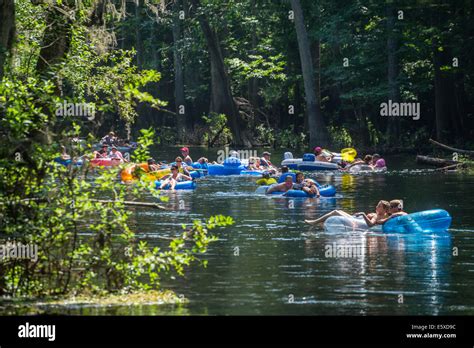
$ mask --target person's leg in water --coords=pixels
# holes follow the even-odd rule
[[[353,216],[341,210],[334,210],[322,216],[317,219],[313,220],[305,220],[305,224],[306,223],[314,225],[321,223],[324,223],[329,217],[336,216],[341,216],[351,218]]]
[[[303,186],[302,190],[308,194],[309,195],[315,195],[316,197],[320,197],[320,193],[318,188],[313,182],[309,181],[307,182],[307,186]]]
[[[167,179],[166,179],[161,183],[160,188],[160,189],[164,189],[164,187],[165,187],[169,184],[170,180],[169,178]]]
[[[170,190],[173,191],[175,190],[175,187],[177,183],[177,180],[173,179],[175,178],[170,178]]]

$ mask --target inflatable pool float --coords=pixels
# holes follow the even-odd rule
[[[225,159],[223,164],[212,164],[208,165],[208,175],[239,175],[242,171],[247,169],[246,168],[237,157],[230,157]]]
[[[322,185],[320,184],[316,181],[312,179],[308,179],[311,180],[315,183],[318,188],[320,192],[320,195],[324,197],[331,197],[335,196],[336,192],[336,190],[334,186],[330,185]],[[296,181],[296,174],[294,173],[283,173],[278,180],[278,184],[284,182],[287,176],[291,176],[293,180],[294,184]],[[297,196],[303,196],[297,193],[293,193]],[[299,190],[294,190],[297,191],[301,191]],[[305,193],[304,190],[303,193]],[[308,196],[307,194],[306,197]]]
[[[213,175],[217,176],[222,175],[239,175],[244,168],[236,167],[231,167],[225,166],[221,164],[210,164],[212,165],[208,165],[208,175]]]
[[[150,172],[145,173],[141,178],[143,180],[148,181],[152,181],[159,180],[166,175],[171,174],[171,169],[169,168],[164,168],[166,169],[161,169],[156,171]]]
[[[301,198],[311,198],[316,196],[314,195],[308,195],[305,191],[301,190],[291,190],[284,192],[278,191],[274,191],[270,194],[275,195],[281,195],[286,197]],[[336,190],[334,186],[330,185],[324,185],[322,186],[317,183],[320,194],[320,196],[325,197],[332,197],[336,195]],[[264,185],[257,188],[255,192],[258,194],[266,194],[266,192],[270,186]]]
[[[149,167],[147,163],[140,163],[138,164],[132,165],[125,168],[121,171],[121,180],[124,182],[128,182],[139,179],[137,178],[135,171],[139,169],[136,167],[142,168],[142,174],[140,175],[140,179],[146,181],[153,181],[161,179],[164,176],[171,173],[170,168],[161,169],[157,171],[149,172]]]
[[[193,181],[179,181],[175,186],[175,190],[192,190],[196,188],[196,183]],[[159,190],[162,183],[161,181],[155,181],[155,188]],[[170,189],[170,185],[169,184],[165,186],[163,190],[168,190]]]
[[[354,217],[332,216],[327,219],[324,223],[324,230],[334,232],[343,232],[358,231],[377,230],[381,231],[382,230],[380,225],[375,226],[371,228],[369,228],[365,221],[362,217]]]
[[[438,209],[433,209],[400,216],[392,218],[382,225],[383,232],[390,233],[403,233],[422,232],[426,233],[435,232],[443,232],[448,230],[452,221],[450,214],[446,210]]]
[[[263,170],[251,170],[245,169],[240,172],[240,175],[253,176],[260,176],[265,172],[267,171]]]
[[[288,168],[303,171],[331,170],[336,170],[340,167],[336,163],[319,161],[316,161],[316,155],[309,153],[303,155],[303,158],[299,158],[295,159],[293,158],[290,152],[285,153],[285,159],[281,163],[282,166],[287,166]]]
[[[261,178],[256,181],[257,186],[258,185],[269,186],[277,183],[277,181],[273,178]]]
[[[194,162],[191,164],[192,168],[197,169],[202,169],[206,170],[208,169],[208,165],[209,164],[205,163]]]
[[[338,154],[341,159],[342,160],[346,162],[353,162],[357,155],[357,151],[355,149],[351,148],[345,148],[341,150],[340,154]]]
[[[121,152],[129,152],[133,150],[137,147],[136,143],[132,143],[132,146],[116,146],[117,150]],[[102,148],[102,144],[98,143],[93,145],[93,149],[98,150],[99,150]],[[111,146],[113,145],[108,145],[109,148],[113,147]]]
[[[120,165],[123,162],[119,159],[103,158],[95,158],[97,159],[93,159],[90,161],[90,165],[93,167],[112,167]]]
[[[444,232],[448,230],[451,224],[452,218],[446,210],[439,209],[428,210],[396,217],[389,219],[384,225],[377,225],[369,228],[362,217],[348,217],[336,216],[328,218],[324,223],[324,229],[327,231],[368,231],[366,230],[382,231],[386,233],[433,233]]]
[[[190,171],[189,173],[192,178],[195,179],[203,177],[207,175],[207,172],[203,170],[192,170],[194,171]]]
[[[76,161],[71,160],[73,159],[69,159],[65,160],[60,157],[58,157],[54,159],[55,162],[64,166],[68,166],[72,164],[73,165],[77,166],[81,166],[83,164],[83,160],[81,159],[80,159]]]
[[[370,172],[378,173],[387,171],[387,167],[385,167],[375,168],[369,165],[365,164],[358,164],[353,166],[348,169],[348,172],[353,174],[360,173],[368,173],[366,172],[372,173]]]

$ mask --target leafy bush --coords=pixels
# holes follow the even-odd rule
[[[294,128],[293,124],[286,129],[278,131],[276,136],[275,147],[279,147],[295,149],[300,149],[306,146],[307,140],[306,134],[302,132],[295,134]]]
[[[229,144],[232,139],[232,134],[230,130],[227,126],[227,116],[224,114],[211,113],[207,116],[202,117],[206,124],[206,131],[204,135],[204,141],[209,145],[207,146],[224,145]]]
[[[353,140],[350,134],[346,128],[342,127],[333,126],[329,126],[327,127],[329,134],[331,143],[334,148],[342,148],[351,147],[354,145]]]
[[[100,170],[93,177],[87,176],[87,166],[63,166],[51,160],[59,155],[57,144],[64,144],[73,158],[83,154],[87,147],[70,140],[79,136],[81,131],[78,125],[57,134],[49,134],[47,126],[56,123],[54,110],[56,99],[51,83],[32,80],[28,83],[5,79],[0,85],[1,96],[0,123],[2,127],[0,166],[0,237],[3,245],[8,240],[24,245],[33,245],[39,247],[36,260],[15,258],[4,260],[0,269],[0,295],[21,296],[37,296],[83,294],[98,294],[144,290],[159,289],[161,276],[165,273],[184,274],[185,268],[195,262],[206,265],[199,257],[216,238],[209,234],[209,230],[234,223],[231,218],[220,216],[212,217],[205,222],[195,221],[163,249],[150,246],[133,231],[127,223],[131,213],[126,207],[125,197],[142,197],[151,190],[142,184],[131,187],[118,183],[116,170]],[[143,160],[149,155],[147,148],[152,144],[153,131],[144,129],[136,155],[136,160]]]

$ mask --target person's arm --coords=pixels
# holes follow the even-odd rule
[[[363,217],[365,221],[368,226],[368,227],[372,227],[377,224],[376,220],[374,219],[369,219],[367,215],[363,212],[358,213],[354,214],[356,216],[361,216]]]
[[[316,184],[311,185],[313,186],[315,191],[316,197],[320,197],[320,193],[319,189]]]
[[[160,179],[160,181],[164,181],[171,177],[173,175],[170,174],[168,174],[164,176]]]
[[[120,151],[119,153],[119,158],[120,158],[122,162],[128,162],[124,157],[122,153]]]
[[[389,220],[395,217],[401,216],[407,214],[403,212],[398,212],[396,213],[395,213],[384,219],[378,220],[377,224],[383,224]]]
[[[187,181],[191,181],[192,179],[192,177],[184,174],[181,174],[180,172],[179,176],[180,174],[179,178],[183,178],[187,180]]]

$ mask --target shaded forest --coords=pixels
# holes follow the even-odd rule
[[[122,1],[101,0],[80,2],[68,0],[52,2],[41,0],[1,0],[0,74],[26,81],[31,76],[52,82],[57,96],[96,103],[98,112],[94,121],[81,120],[83,129],[99,136],[113,129],[123,137],[136,137],[139,129],[153,127],[164,144],[202,144],[214,146],[230,143],[236,146],[274,146],[293,147],[322,145],[333,148],[344,147],[414,148],[426,143],[430,137],[449,144],[463,144],[473,140],[473,91],[474,49],[473,1],[371,1],[345,0],[336,2],[323,0],[313,1],[228,0]],[[381,117],[381,104],[389,102],[419,104],[421,117]]]

